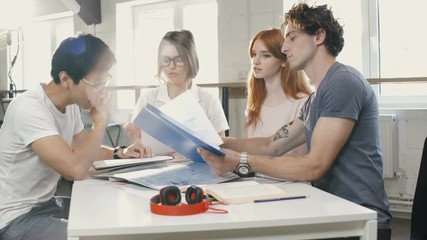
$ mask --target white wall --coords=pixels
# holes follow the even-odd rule
[[[246,76],[249,69],[248,46],[250,40],[258,31],[274,27],[279,27],[283,16],[282,12],[283,4],[282,0],[271,0],[267,1],[259,0],[218,0],[219,25],[219,59],[220,69],[219,74],[221,82],[233,82],[245,80],[242,76]]]
[[[411,200],[414,194],[417,180],[421,157],[422,150],[424,142],[427,136],[427,109],[401,109],[385,108],[380,110],[381,113],[392,114],[396,114],[397,118],[398,133],[397,131],[398,141],[396,146],[398,154],[398,168],[402,168],[402,176],[397,176],[390,179],[385,179],[385,183],[387,192],[392,198],[406,199]],[[395,207],[402,211],[410,211],[411,207],[409,206],[397,206]]]
[[[55,14],[60,12],[67,11],[67,9],[61,0],[32,0],[33,2],[33,16],[35,17],[48,15]]]
[[[258,31],[275,27],[279,27],[283,16],[282,10],[283,4],[283,0],[271,0],[267,1],[259,0],[218,0],[219,44],[219,74],[220,82],[245,82],[247,74],[250,68],[250,64],[248,54],[248,46],[250,40]],[[229,115],[230,135],[238,137],[242,136],[242,127],[245,121],[244,111],[246,104],[246,99],[230,99]]]

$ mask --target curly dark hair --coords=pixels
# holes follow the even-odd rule
[[[325,47],[327,48],[332,55],[336,57],[340,53],[343,48],[344,44],[344,40],[343,35],[344,31],[343,28],[334,17],[332,12],[330,8],[328,9],[327,5],[312,6],[312,8],[305,3],[299,3],[301,4],[294,5],[289,12],[285,14],[284,21],[281,26],[283,30],[285,26],[289,24],[298,30],[312,36],[318,33],[318,29],[323,29],[326,33]]]

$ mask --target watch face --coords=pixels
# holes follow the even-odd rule
[[[249,169],[248,167],[243,165],[244,166],[239,166],[238,171],[240,174],[247,175],[249,173]]]

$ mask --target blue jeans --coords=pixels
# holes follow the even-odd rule
[[[54,239],[56,240],[67,239],[67,231],[68,219],[70,204],[70,197],[53,197],[47,202],[39,206],[32,209],[27,213],[20,216],[12,221],[4,228],[0,230],[0,240],[12,240],[23,239],[27,240],[46,239]]]

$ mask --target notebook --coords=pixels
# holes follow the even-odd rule
[[[243,181],[241,182],[234,182],[218,184],[210,185],[206,186],[204,189],[205,194],[207,194],[213,197],[217,200],[226,204],[234,204],[253,203],[254,201],[281,198],[290,196],[283,190],[277,186],[273,184],[260,184],[255,181]]]
[[[150,164],[151,163],[165,161],[173,159],[173,156],[154,156],[156,157],[146,158],[142,158],[122,159],[118,159],[106,160],[96,161],[93,163],[93,167],[97,170],[107,169],[107,168],[128,167],[138,165]]]

